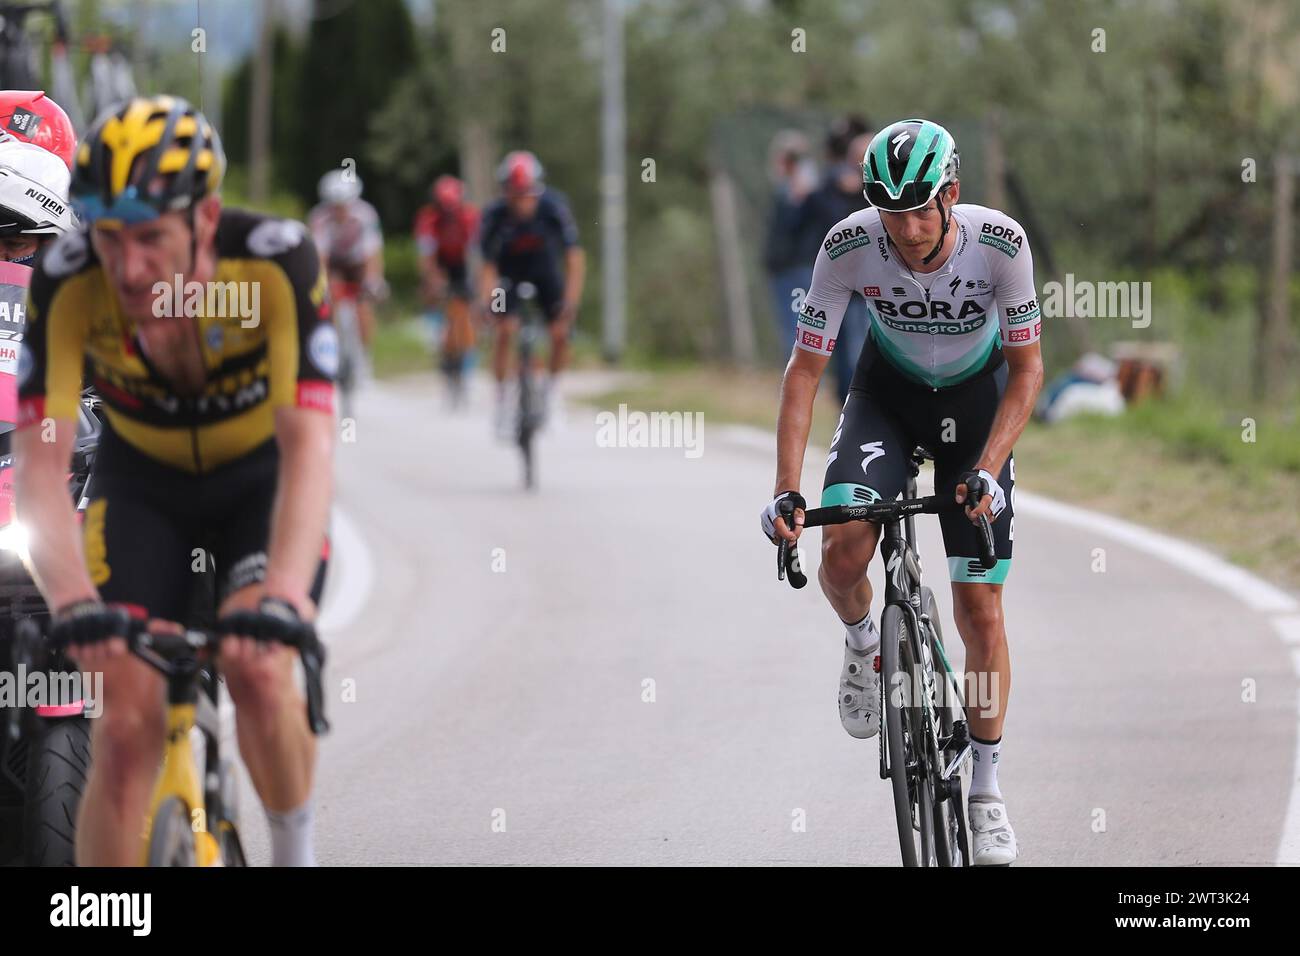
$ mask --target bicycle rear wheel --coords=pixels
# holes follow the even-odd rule
[[[939,766],[934,770],[939,773],[965,747],[965,741],[953,742],[955,723],[966,718],[961,703],[946,680],[947,669],[937,605],[931,588],[921,587],[922,613],[928,622],[924,639],[930,643],[936,686],[942,688],[940,699],[935,702],[935,724],[940,740],[949,743],[938,755]],[[940,866],[968,866],[970,859],[964,800],[964,778],[969,775],[969,756],[948,780],[937,782],[940,789],[935,805],[936,853]]]

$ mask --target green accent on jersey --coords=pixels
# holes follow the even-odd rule
[[[872,336],[872,340],[889,362],[909,377],[931,387],[945,387],[958,384],[984,366],[1000,339],[1000,328],[997,311],[989,312],[989,322],[985,345],[976,352],[970,352],[956,363],[931,367],[921,365],[884,334]],[[868,308],[868,313],[873,325],[884,325],[874,309]]]
[[[949,557],[948,560],[951,582],[962,582],[1003,584],[1009,574],[1011,559],[999,559],[992,569],[984,570],[978,558]]]
[[[839,483],[825,487],[823,491],[820,506],[825,507],[840,505],[856,505],[871,504],[879,501],[881,497],[878,492],[864,485],[853,483]]]
[[[1002,252],[1011,258],[1015,258],[1019,250],[1012,244],[1000,238],[989,235],[981,235],[978,240],[979,244],[984,244],[989,245]]]

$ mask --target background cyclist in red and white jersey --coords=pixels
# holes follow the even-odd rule
[[[479,223],[479,212],[476,206],[465,200],[463,183],[452,175],[441,175],[435,180],[431,192],[433,201],[417,210],[413,228],[419,259],[422,293],[427,306],[444,309],[444,324],[441,348],[444,369],[459,369],[474,344],[474,332],[470,314],[471,293],[468,280],[468,255],[471,243],[475,240]]]
[[[324,174],[318,185],[320,203],[309,212],[307,223],[332,285],[357,298],[357,313],[362,344],[369,348],[375,325],[373,303],[386,299],[388,288],[384,278],[383,240],[379,217],[373,206],[362,198],[363,183],[354,171],[340,168]]]

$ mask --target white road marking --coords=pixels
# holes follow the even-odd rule
[[[343,509],[335,506],[331,522],[330,577],[334,579],[317,620],[318,630],[323,633],[342,633],[357,619],[370,595],[374,580],[374,565],[370,550],[356,525]]]

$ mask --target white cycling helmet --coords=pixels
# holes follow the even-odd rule
[[[0,143],[0,237],[24,235],[37,236],[54,236],[70,231],[75,224],[68,201],[70,174],[67,167],[58,156],[38,146],[6,136]]]
[[[321,202],[337,204],[355,200],[361,197],[363,185],[359,177],[352,170],[334,169],[328,172],[320,179],[318,189]]]

